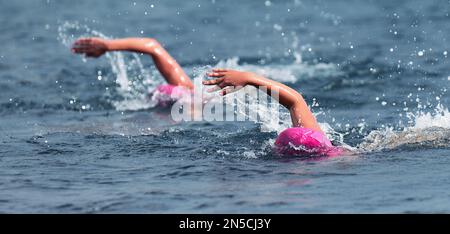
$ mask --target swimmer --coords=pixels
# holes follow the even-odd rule
[[[293,127],[287,129],[280,133],[275,143],[280,152],[286,154],[311,153],[334,155],[338,153],[339,149],[333,146],[322,130],[315,117],[310,110],[302,95],[293,89],[283,84],[250,72],[243,72],[234,70],[222,69],[213,69],[208,75],[212,80],[203,81],[203,85],[214,85],[216,86],[208,90],[209,92],[220,91],[220,95],[226,95],[239,89],[240,87],[251,86],[258,88],[262,87],[265,92],[274,98],[281,104],[289,110]],[[276,91],[277,95],[270,95],[275,93]]]
[[[163,47],[156,39],[150,38],[134,38],[112,39],[106,39],[94,37],[90,38],[81,38],[75,41],[71,49],[72,53],[83,54],[88,57],[99,58],[107,52],[118,51],[126,51],[147,54],[152,58],[156,67],[167,83],[166,85],[160,85],[148,95],[149,97],[156,101],[157,105],[161,107],[166,107],[170,106],[178,100],[188,95],[191,95],[194,87],[193,83],[191,80],[176,61]],[[193,116],[199,112],[189,110]]]
[[[257,88],[262,87],[269,95],[273,92],[278,92],[278,96],[277,101],[289,110],[293,127],[282,132],[278,137],[275,144],[282,154],[296,154],[299,152],[328,154],[330,149],[335,150],[331,143],[325,135],[305,101],[300,93],[285,85],[250,72],[243,72],[234,70],[220,69],[215,69],[207,75],[215,79],[202,82],[205,85],[216,85],[208,91],[212,92],[220,90],[220,95],[226,95],[239,89],[236,87],[253,86]],[[173,96],[174,93],[180,96],[193,90],[194,86],[191,80],[175,60],[161,45],[157,40],[150,38],[135,38],[117,39],[111,40],[99,38],[81,38],[75,42],[72,48],[72,52],[80,54],[84,54],[88,57],[92,57],[97,58],[110,51],[127,51],[147,54],[151,56],[157,68],[168,84],[160,86],[155,90]]]

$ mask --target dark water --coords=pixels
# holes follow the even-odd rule
[[[310,213],[450,212],[450,121],[448,88],[450,83],[449,57],[450,5],[448,1],[133,1],[70,1],[38,0],[6,1],[0,2],[0,197],[0,212],[31,212],[70,213],[74,212],[201,213],[229,212],[234,213]],[[148,57],[125,54],[85,62],[68,52],[67,43],[81,35],[98,35],[98,32],[110,37],[142,36],[157,38],[192,76],[198,75],[210,66],[228,67],[257,72],[287,84],[302,92],[315,113],[335,143],[348,145],[357,153],[334,158],[310,160],[278,157],[270,149],[278,132],[284,125],[275,126],[262,122],[213,122],[173,123],[167,110],[149,107],[140,97],[162,80]],[[130,89],[125,91],[119,82],[124,80],[134,82]],[[273,131],[261,131],[262,126]]]

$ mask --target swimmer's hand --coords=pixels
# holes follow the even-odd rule
[[[73,45],[71,51],[74,53],[80,54],[84,54],[88,57],[92,57],[97,58],[101,56],[108,51],[108,41],[104,39],[98,38],[79,38]]]
[[[212,92],[220,90],[220,95],[226,95],[233,92],[237,91],[250,83],[253,78],[255,74],[248,72],[243,72],[234,70],[220,69],[213,69],[212,72],[208,73],[208,77],[217,78],[211,80],[203,81],[203,85],[217,85],[207,91]]]

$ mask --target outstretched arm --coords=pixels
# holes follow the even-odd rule
[[[208,91],[214,91],[221,90],[220,95],[225,95],[236,90],[236,88],[242,87],[249,85],[259,88],[264,87],[264,89],[269,95],[278,91],[278,95],[273,96],[278,97],[277,101],[288,109],[289,109],[292,121],[294,127],[305,127],[323,132],[302,96],[302,95],[293,89],[283,84],[249,72],[242,72],[233,70],[219,69],[215,69],[207,75],[210,77],[214,77],[215,79],[202,82],[206,85],[217,85]]]
[[[72,48],[72,52],[82,54],[84,54],[89,57],[99,57],[109,51],[129,51],[147,54],[151,56],[156,66],[159,71],[169,84],[186,87],[190,89],[194,88],[192,82],[182,69],[181,67],[160,44],[155,39],[149,38],[130,38],[110,40],[99,38],[81,38],[75,42]]]

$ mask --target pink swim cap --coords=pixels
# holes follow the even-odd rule
[[[163,85],[159,85],[155,90],[150,93],[151,99],[157,102],[157,105],[164,107],[167,107],[171,105],[182,98],[192,94],[191,90],[181,86],[178,86],[167,84]]]
[[[322,133],[318,131],[307,128],[297,127],[292,127],[294,128],[289,128],[280,133],[275,143],[276,148],[279,153],[286,155],[325,155],[336,154],[339,149],[333,146],[327,137]]]

